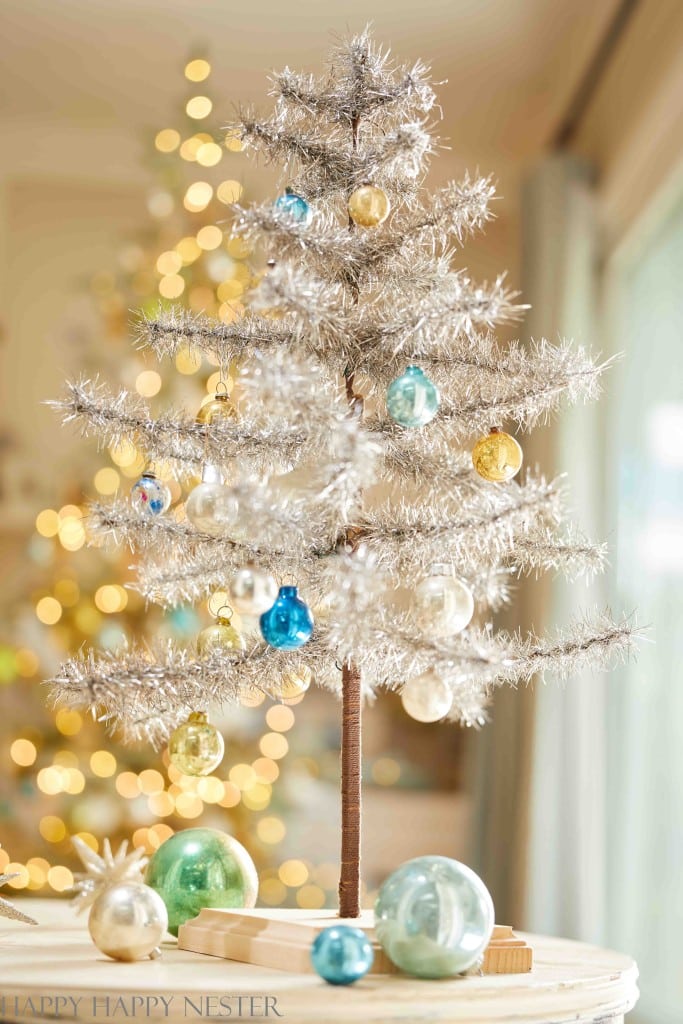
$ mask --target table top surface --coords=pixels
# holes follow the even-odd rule
[[[517,1021],[529,1024],[558,1024],[618,1020],[637,1002],[637,965],[626,955],[566,940],[537,936],[525,936],[534,948],[534,969],[529,974],[476,976],[429,982],[400,975],[369,976],[349,988],[333,988],[314,975],[293,974],[219,959],[178,949],[173,939],[164,944],[161,960],[121,963],[108,960],[93,945],[88,935],[86,915],[78,916],[68,902],[24,899],[15,903],[38,920],[39,926],[29,926],[0,918],[0,1020],[9,1022],[54,1020],[100,1022],[143,1020],[189,1021],[213,1017],[232,1020],[310,1022],[332,1024],[434,1021],[474,1024]]]

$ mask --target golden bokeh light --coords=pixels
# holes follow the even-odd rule
[[[168,792],[160,792],[149,797],[147,803],[151,813],[159,817],[165,817],[174,813],[175,805],[173,798]]]
[[[219,201],[227,205],[238,202],[241,197],[243,190],[243,186],[238,181],[231,179],[227,179],[220,183],[216,190],[216,195]]]
[[[256,774],[252,766],[247,764],[236,764],[229,770],[229,781],[239,788],[242,791],[246,790],[257,783]]]
[[[159,274],[164,275],[173,275],[182,267],[182,258],[178,252],[174,249],[165,251],[160,254],[156,261],[156,268]]]
[[[183,292],[185,288],[185,282],[182,276],[178,274],[174,274],[160,278],[158,289],[159,293],[163,298],[172,299],[178,298]]]
[[[394,759],[387,757],[380,757],[372,764],[371,773],[373,781],[380,785],[389,786],[394,785],[400,777],[401,771],[399,763]]]
[[[63,607],[72,607],[77,604],[80,597],[80,589],[77,582],[72,579],[65,578],[57,581],[54,587],[54,595]]]
[[[150,796],[160,794],[164,789],[164,780],[162,775],[157,771],[153,769],[146,769],[139,773],[139,781],[140,791],[144,794]]]
[[[15,660],[17,672],[23,677],[29,678],[35,675],[40,666],[40,660],[37,654],[33,651],[27,648],[19,648],[15,653]]]
[[[72,736],[77,734],[81,729],[83,725],[83,719],[81,715],[78,711],[65,707],[59,709],[56,714],[55,719],[56,727],[61,734],[67,736]]]
[[[65,792],[71,795],[76,795],[84,791],[85,785],[85,778],[82,772],[76,768],[66,769],[68,774],[66,784],[64,787]]]
[[[206,225],[199,230],[196,237],[197,243],[202,250],[210,251],[219,247],[223,239],[223,233],[221,228],[215,225]]]
[[[59,516],[55,509],[43,509],[37,516],[35,522],[37,532],[44,537],[53,537],[57,535],[59,528]]]
[[[128,601],[128,593],[123,587],[117,584],[106,584],[99,587],[95,592],[94,599],[96,607],[102,612],[106,614],[114,614],[123,611],[127,605]]]
[[[277,732],[285,732],[293,727],[295,720],[294,713],[291,708],[283,704],[276,704],[270,708],[266,714],[266,722],[270,729]]]
[[[124,440],[118,444],[110,446],[110,455],[115,464],[122,468],[134,464],[138,457],[138,453],[137,449],[131,442]]]
[[[25,865],[15,862],[9,862],[6,867],[6,873],[18,876],[8,880],[7,884],[16,889],[21,889],[27,887],[29,880],[29,875],[28,870]]]
[[[111,496],[117,492],[120,482],[120,477],[117,471],[112,467],[103,467],[97,471],[94,477],[94,485],[99,494],[107,496]]]
[[[220,302],[231,302],[236,299],[238,299],[243,295],[245,288],[244,284],[240,281],[232,279],[223,282],[216,288],[216,295]]]
[[[77,551],[84,545],[86,540],[85,529],[79,513],[79,517],[73,516],[67,516],[61,520],[58,533],[60,543],[65,550],[70,551]]]
[[[179,132],[174,129],[162,129],[157,134],[155,138],[155,146],[157,150],[163,153],[170,153],[179,147],[181,137]]]
[[[62,615],[62,605],[53,597],[49,596],[45,596],[38,601],[35,609],[38,620],[45,625],[54,625],[59,621]]]
[[[241,800],[241,792],[237,786],[230,782],[224,782],[224,792],[223,796],[218,802],[220,806],[227,808],[237,807]]]
[[[250,810],[259,811],[266,809],[270,803],[272,795],[272,787],[267,783],[257,782],[243,793],[242,800],[245,806]]]
[[[287,740],[281,733],[271,732],[264,735],[259,742],[259,749],[264,756],[276,760],[283,758],[288,753],[289,745]]]
[[[258,781],[262,781],[272,783],[276,781],[280,774],[280,770],[277,762],[269,758],[263,757],[255,760],[252,766],[256,774]]]
[[[63,892],[72,888],[74,881],[73,874],[67,867],[60,865],[55,865],[48,870],[47,875],[47,880],[52,889],[58,892]]]
[[[189,81],[196,82],[204,81],[209,75],[211,71],[211,65],[206,59],[198,58],[190,61],[186,64],[184,72],[185,76]]]
[[[307,867],[302,860],[291,859],[283,862],[280,866],[278,872],[279,877],[283,884],[291,888],[302,886],[307,882],[309,876],[309,872]]]
[[[162,386],[162,379],[159,373],[153,370],[144,370],[138,374],[135,383],[136,391],[143,397],[152,397],[158,394]]]
[[[177,797],[175,802],[177,814],[181,817],[188,819],[192,819],[198,817],[202,814],[204,807],[203,801],[196,793],[184,792]]]
[[[192,263],[201,256],[202,250],[198,244],[195,236],[186,236],[179,241],[175,247],[176,251],[180,257],[182,265],[186,266]]]
[[[179,373],[186,375],[191,375],[197,372],[201,368],[202,362],[202,358],[201,353],[187,347],[183,347],[177,354],[175,360],[175,366]]]
[[[233,236],[228,241],[226,247],[230,256],[237,260],[243,260],[249,257],[252,251],[250,244],[247,240],[239,236]]]
[[[95,852],[99,852],[99,843],[97,838],[92,833],[85,831],[80,831],[75,835],[92,850]]]
[[[325,892],[318,885],[308,884],[301,887],[296,895],[296,899],[298,906],[304,909],[319,909],[324,907],[326,899]]]
[[[17,738],[12,743],[10,747],[10,756],[13,762],[19,766],[23,767],[27,767],[31,765],[35,762],[37,755],[37,749],[34,743],[27,739],[23,738]]]
[[[39,830],[41,835],[47,842],[58,843],[62,841],[66,835],[66,826],[62,819],[54,815],[48,815],[41,818],[39,825]]]
[[[197,787],[197,793],[205,803],[219,803],[224,794],[224,785],[221,780],[213,776],[202,778],[198,780]]]
[[[213,308],[213,292],[211,288],[203,285],[192,287],[188,297],[190,308],[196,312],[210,312]],[[210,361],[212,357],[207,354],[206,358]]]
[[[286,827],[283,821],[279,818],[275,816],[266,816],[259,820],[256,827],[256,834],[261,841],[267,844],[278,844],[285,838],[286,832]]]
[[[134,772],[124,771],[117,776],[115,784],[115,788],[120,795],[127,799],[133,799],[140,794],[139,781],[138,777]]]
[[[185,208],[190,212],[199,212],[205,209],[213,197],[213,188],[208,182],[202,181],[196,181],[191,184],[186,191],[183,201]]]
[[[185,108],[187,115],[191,118],[197,120],[203,119],[210,114],[213,106],[211,99],[206,96],[200,95],[190,98],[187,102]]]
[[[201,166],[210,167],[216,166],[222,158],[223,152],[220,146],[213,142],[203,143],[199,148],[196,155],[196,160]]]
[[[232,323],[241,317],[244,312],[244,306],[236,300],[228,303],[224,302],[219,308],[218,313],[219,318],[224,324]]]
[[[244,145],[237,131],[231,130],[225,135],[224,144],[227,150],[231,152],[240,152],[244,149]]]
[[[117,762],[115,757],[110,751],[104,750],[97,750],[91,754],[90,761],[90,767],[92,772],[97,776],[103,778],[111,777],[115,774],[117,767]]]
[[[285,902],[287,895],[287,890],[285,885],[277,878],[266,878],[261,881],[259,888],[259,899],[270,906],[278,906]]]

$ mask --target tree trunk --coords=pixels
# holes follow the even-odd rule
[[[354,918],[360,916],[360,848],[361,826],[361,671],[353,662],[346,662],[342,669],[342,731],[341,754],[341,819],[342,827],[341,850],[341,864],[339,888],[339,917],[344,918]]]

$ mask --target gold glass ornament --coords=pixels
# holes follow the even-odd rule
[[[472,453],[472,460],[475,469],[480,476],[489,481],[498,482],[510,481],[519,471],[523,461],[523,454],[521,446],[512,436],[494,427],[487,436],[480,439],[476,444]]]
[[[298,701],[306,692],[309,688],[313,678],[313,674],[311,669],[304,665],[297,666],[297,668],[286,673],[283,677],[279,692],[277,695],[285,704],[289,701]]]
[[[238,414],[236,409],[229,397],[227,391],[217,391],[211,399],[200,407],[196,417],[196,422],[200,424],[210,424],[223,421],[229,421],[234,422],[238,420]]]
[[[171,763],[186,776],[204,776],[209,774],[220,765],[224,754],[224,739],[215,726],[209,723],[207,715],[202,712],[192,712],[186,722],[176,728],[169,739],[168,752]]]
[[[221,614],[222,608],[217,617],[216,622],[201,631],[197,639],[197,647],[199,655],[205,655],[217,651],[243,651],[245,647],[245,640],[231,623],[231,615]]]
[[[350,196],[348,202],[348,212],[353,222],[362,227],[374,227],[383,223],[389,215],[391,207],[390,201],[384,190],[369,184],[358,187]]]

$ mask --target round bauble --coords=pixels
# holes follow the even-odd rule
[[[349,985],[363,977],[371,968],[374,957],[374,951],[366,934],[360,929],[344,925],[333,925],[319,933],[312,944],[311,959],[315,971],[328,983],[336,985]]]
[[[278,596],[278,587],[274,577],[254,566],[245,566],[236,572],[229,584],[229,594],[233,607],[241,614],[258,616],[271,609]]]
[[[446,716],[451,708],[453,696],[450,688],[434,670],[431,669],[407,681],[401,692],[401,699],[404,708],[409,715],[416,720],[423,723],[430,723],[438,721]]]
[[[168,750],[170,762],[183,774],[191,776],[204,776],[209,774],[219,766],[224,756],[224,741],[220,732],[209,722],[206,714],[202,712],[192,712],[188,719],[174,730],[169,739]]]
[[[393,380],[388,389],[386,401],[387,410],[391,418],[400,425],[409,428],[415,428],[423,426],[430,422],[437,414],[440,399],[438,389],[424,372],[418,366],[409,366],[402,375]]]
[[[134,483],[131,489],[130,498],[132,507],[147,516],[157,516],[166,511],[170,506],[172,498],[170,490],[166,484],[150,472],[145,472],[138,481]]]
[[[290,191],[287,191],[274,202],[276,209],[287,213],[295,222],[304,226],[310,224],[313,216],[313,212],[309,204],[302,196]]]
[[[518,442],[510,435],[502,431],[495,429],[477,442],[472,452],[472,459],[474,467],[478,474],[485,479],[492,482],[505,482],[513,478],[520,470],[523,460],[523,451]]]
[[[352,221],[357,225],[363,227],[375,227],[383,223],[387,218],[390,212],[391,206],[389,198],[383,190],[367,183],[356,189],[350,196],[348,202],[348,211]]]
[[[309,689],[313,679],[313,671],[307,666],[302,664],[296,668],[289,671],[283,676],[279,689],[274,695],[286,704],[290,702],[294,703],[298,702]]]
[[[258,888],[258,878],[253,861],[243,846],[228,834],[212,828],[196,828],[180,831],[168,839],[153,853],[146,870],[145,882],[158,892],[165,904],[168,912],[170,933],[177,936],[179,927],[186,921],[198,915],[203,907],[224,908],[250,908],[255,905]]]
[[[219,615],[216,622],[207,627],[200,632],[197,639],[197,647],[199,655],[206,655],[216,651],[228,652],[245,650],[246,644],[244,638],[231,624],[231,619]]]
[[[160,945],[168,928],[168,914],[163,900],[152,888],[140,882],[125,882],[106,887],[92,905],[89,916],[88,927],[92,940],[99,950],[113,959],[124,961],[133,961],[150,957],[155,958],[160,955]]]
[[[211,424],[223,422],[234,422],[238,420],[238,414],[235,407],[229,398],[227,393],[218,392],[211,398],[202,404],[196,416],[196,422],[200,424]]]
[[[260,619],[261,632],[267,643],[276,648],[289,651],[297,649],[307,643],[313,633],[314,623],[309,607],[298,596],[297,588],[293,586],[284,586],[280,588],[278,597],[271,609],[263,614]]]
[[[453,576],[450,567],[446,565],[436,565],[431,568],[428,576],[421,580],[415,588],[413,606],[416,620],[421,629],[430,636],[440,638],[454,635],[465,629],[472,619],[474,611],[474,599],[470,588],[461,580]]]
[[[239,504],[231,489],[221,483],[203,481],[190,492],[185,505],[186,517],[199,531],[210,536],[226,536],[235,530],[239,516]]]
[[[468,970],[481,958],[490,940],[494,925],[494,908],[489,892],[480,878],[468,867],[455,860],[440,856],[422,856],[404,863],[381,886],[375,906],[375,933],[386,954],[395,965],[407,973],[425,978],[449,977]]]

